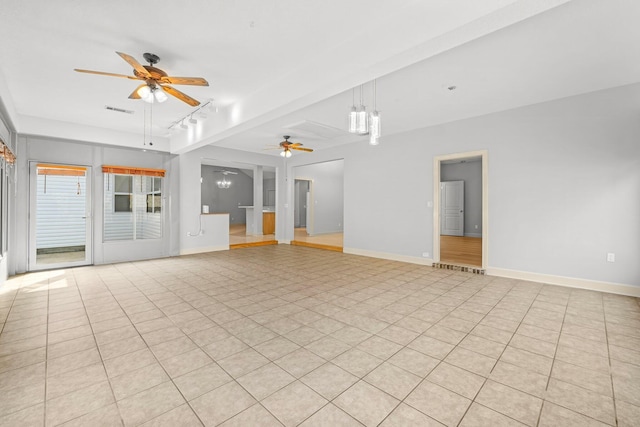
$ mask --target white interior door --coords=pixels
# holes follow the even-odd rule
[[[30,162],[30,212],[29,261],[29,271],[85,265],[92,263],[91,171],[91,167]]]
[[[448,181],[440,183],[440,187],[441,227],[441,235],[460,236],[464,236],[464,181]]]

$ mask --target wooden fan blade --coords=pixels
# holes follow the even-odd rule
[[[130,94],[128,98],[131,99],[141,99],[140,95],[138,94],[138,90],[142,87],[146,86],[146,83],[139,86]]]
[[[151,78],[152,77],[150,73],[136,60],[131,56],[127,54],[120,52],[115,52],[120,56],[128,63],[139,73],[147,78]]]
[[[182,85],[209,86],[209,84],[204,78],[196,77],[174,77],[168,76],[166,77],[162,77],[159,81],[160,83],[164,83]]]
[[[193,107],[200,105],[200,102],[189,96],[174,88],[170,86],[160,86],[164,91],[186,103]]]
[[[289,148],[295,150],[303,151],[308,152],[313,152],[313,149],[301,147],[290,146]]]
[[[101,75],[109,76],[118,77],[137,80],[141,80],[141,79],[135,76],[112,73],[96,71],[80,69],[74,69],[74,71],[85,73]]]
[[[297,142],[299,143],[291,143],[290,142],[289,147],[298,147],[303,145],[304,144]]]

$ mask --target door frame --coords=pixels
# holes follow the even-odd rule
[[[433,263],[440,263],[440,190],[441,168],[441,162],[451,160],[474,158],[480,157],[482,165],[482,264],[481,268],[486,270],[488,261],[489,233],[488,225],[489,221],[488,186],[488,150],[474,151],[435,156],[433,160],[433,204]]]
[[[92,213],[93,209],[93,179],[92,166],[88,165],[73,164],[56,162],[35,161],[31,160],[29,164],[28,174],[29,178],[29,197],[28,222],[29,232],[27,266],[27,271],[36,271],[89,265],[93,265],[93,217]],[[48,164],[73,167],[80,167],[85,168],[86,172],[85,177],[85,190],[86,194],[85,213],[86,220],[85,227],[85,259],[81,261],[39,265],[36,262],[37,256],[36,227],[37,211],[36,213],[37,199],[37,177],[36,173],[38,164]]]

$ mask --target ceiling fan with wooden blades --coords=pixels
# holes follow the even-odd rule
[[[161,60],[157,55],[150,53],[144,53],[143,57],[150,65],[141,65],[136,59],[129,55],[121,52],[115,52],[121,57],[130,65],[133,67],[133,75],[128,75],[97,71],[78,69],[74,70],[78,72],[124,78],[144,81],[144,83],[137,87],[129,96],[130,99],[142,99],[148,102],[162,102],[167,99],[166,93],[175,97],[193,107],[200,105],[200,102],[169,85],[169,84],[180,85],[207,86],[209,85],[205,79],[200,77],[176,77],[168,76],[166,72],[154,66]]]
[[[290,135],[283,135],[284,140],[280,142],[278,146],[273,148],[282,149],[283,151],[279,154],[283,157],[287,158],[292,156],[291,150],[295,150],[307,152],[313,152],[313,149],[301,146],[304,144],[298,142],[294,143],[289,141]]]

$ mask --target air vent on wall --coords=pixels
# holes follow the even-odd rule
[[[109,106],[105,106],[106,111],[107,110],[124,113],[128,114],[132,114],[135,112],[131,110],[127,110],[120,108]]]

